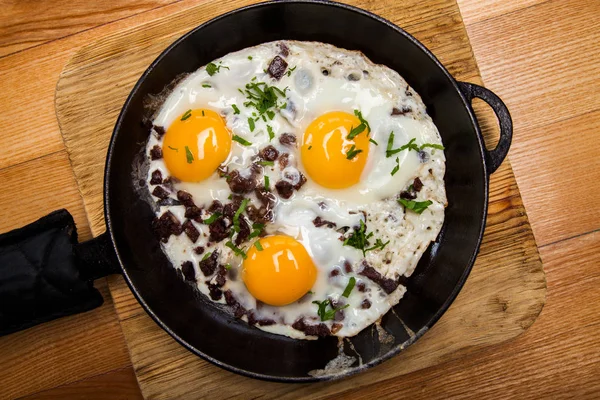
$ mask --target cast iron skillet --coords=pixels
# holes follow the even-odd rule
[[[479,86],[456,81],[431,53],[412,36],[380,17],[350,6],[324,1],[267,2],[236,10],[201,25],[172,44],[155,60],[138,81],[124,105],[113,132],[106,163],[104,192],[107,233],[82,245],[104,257],[98,261],[98,275],[113,272],[121,272],[140,303],[156,322],[188,350],[228,370],[256,378],[289,382],[303,382],[335,379],[365,370],[397,354],[424,334],[448,308],[465,282],[478,251],[485,225],[488,197],[488,175],[497,169],[507,154],[512,136],[512,124],[507,108],[495,94]],[[337,338],[328,338],[311,341],[296,340],[267,333],[252,327],[222,311],[178,277],[163,253],[151,228],[153,213],[150,207],[136,192],[133,176],[133,160],[143,152],[149,131],[140,123],[145,116],[144,101],[148,94],[158,94],[180,74],[193,71],[212,60],[233,51],[279,39],[327,42],[342,48],[359,50],[376,63],[384,64],[399,72],[421,96],[442,136],[447,159],[445,180],[449,205],[442,230],[436,242],[431,244],[408,283],[406,295],[394,309],[383,318],[381,326],[395,338],[392,346],[381,345],[372,326],[349,340],[364,362],[338,374],[327,374],[317,377],[309,376],[309,371],[322,368],[339,353]],[[492,107],[499,121],[502,134],[495,150],[486,150],[470,102],[475,97],[481,98]],[[346,341],[345,350],[348,355],[355,355]],[[114,249],[117,259],[109,255]],[[403,324],[415,333],[409,334]]]

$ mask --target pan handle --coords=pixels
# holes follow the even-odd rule
[[[513,132],[513,126],[511,117],[508,109],[504,102],[494,93],[488,89],[475,84],[464,82],[457,82],[460,90],[470,106],[473,99],[479,98],[486,102],[493,110],[499,122],[500,130],[500,136],[497,146],[492,150],[487,150],[484,146],[484,153],[488,174],[495,172],[504,160],[509,150],[511,144]]]
[[[120,271],[119,263],[109,235],[105,233],[92,240],[82,243],[78,243],[76,226],[72,216],[65,209],[54,212],[26,226],[0,235],[0,336],[14,332],[61,317],[91,310],[104,303],[101,294],[93,285],[94,280]]]

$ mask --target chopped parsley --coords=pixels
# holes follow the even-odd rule
[[[376,240],[375,246],[368,247],[370,244],[369,239],[374,235],[373,232],[366,234],[366,227],[365,223],[361,219],[359,229],[355,228],[351,235],[344,240],[343,245],[350,246],[360,250],[363,252],[363,256],[365,256],[367,251],[382,249],[390,242],[384,243],[379,239]]]
[[[203,257],[201,261],[204,261],[209,258],[212,254],[212,252],[207,252],[209,253],[206,253]]]
[[[323,322],[324,321],[333,320],[337,311],[342,310],[350,306],[347,304],[342,307],[336,308],[331,307],[331,300],[327,299],[321,302],[317,301],[313,301],[312,303],[317,305],[318,309],[317,313]],[[328,311],[327,308],[329,305],[330,309]]]
[[[225,68],[229,70],[229,67],[223,65],[222,66],[220,62],[218,66],[217,64],[210,62],[212,63],[207,64],[206,66],[206,70],[209,75],[212,76],[220,71],[221,68]]]
[[[422,150],[425,148],[431,148],[440,150],[444,150],[446,148],[442,145],[429,143],[426,143],[420,146],[420,150]]]
[[[354,277],[351,277],[342,295],[344,297],[348,298],[351,292],[355,286],[356,280]]]
[[[194,160],[193,154],[191,152],[188,146],[185,146],[186,158],[188,164],[191,164]]]
[[[206,83],[202,84],[202,87],[206,88],[210,88],[213,86],[209,85],[211,84]]]
[[[312,149],[312,145],[311,144],[308,148],[308,150],[311,150]]]
[[[292,72],[298,67],[296,66],[293,67],[288,69],[288,71],[286,73],[287,76],[290,77]]]
[[[191,114],[192,110],[190,109],[188,109],[183,115],[181,118],[181,121],[184,121],[191,117],[192,113]]]
[[[242,214],[250,200],[251,199],[245,198],[241,203],[239,207],[235,213],[233,217],[233,221],[234,229],[235,233],[240,231],[239,222],[239,218],[241,214]]]
[[[248,60],[252,60],[254,58],[252,56],[248,56]]]
[[[271,141],[275,136],[275,134],[271,126],[269,125],[267,125],[267,130],[269,137],[269,141]]]
[[[264,178],[264,185],[266,191],[270,190],[270,181],[269,176],[265,175]]]
[[[253,230],[249,236],[248,239],[251,239],[255,237],[258,237],[263,230],[264,228],[264,224],[260,223],[254,223],[252,226]]]
[[[245,89],[242,93],[245,95],[248,101],[243,104],[248,107],[254,107],[260,115],[264,114],[272,108],[277,107],[278,96],[285,97],[285,92],[287,88],[283,90],[283,91],[275,86],[270,86],[264,82],[253,82],[246,84]]]
[[[238,107],[236,106],[238,105],[232,104],[231,106],[234,111],[234,114],[240,114],[240,111]]]
[[[420,214],[432,204],[434,203],[430,200],[422,201],[407,200],[401,198],[397,200],[399,204],[403,205],[406,209],[409,209],[418,214]]]
[[[369,141],[377,146],[378,146],[378,144],[374,139],[370,138]]]
[[[274,161],[266,161],[262,160],[264,161],[259,161],[258,164],[262,166],[274,166]]]
[[[226,246],[230,248],[235,254],[235,255],[240,256],[244,259],[248,258],[246,254],[242,249],[238,248],[231,240],[226,243]]]
[[[356,149],[355,145],[352,145],[351,147],[346,154],[346,158],[349,160],[351,160],[356,156],[364,150]]]
[[[254,245],[258,251],[263,251],[263,248],[261,244],[260,245],[260,241],[256,241],[254,244]]]
[[[391,172],[392,177],[393,176],[398,172],[400,168],[399,161],[399,157],[396,158],[396,163],[397,163],[396,165]]]
[[[168,148],[177,152],[178,152],[178,148],[173,148],[175,147],[168,146]]]
[[[269,110],[267,110],[266,113],[269,119],[271,120],[275,117],[275,113],[273,111]]]
[[[232,268],[231,264],[227,264],[223,267],[227,270],[230,270]]]
[[[250,131],[253,132],[255,128],[255,123],[253,119],[252,118],[248,118],[248,122]]]
[[[237,135],[233,135],[232,140],[233,140],[245,146],[249,146],[253,144],[252,143]]]
[[[221,213],[217,212],[214,212],[210,217],[205,220],[201,221],[205,224],[209,225],[211,224],[219,218],[221,217]]]
[[[354,114],[357,116],[361,123],[356,127],[353,127],[347,137],[348,140],[351,140],[366,129],[367,129],[367,133],[368,135],[371,131],[369,123],[362,117],[362,113],[358,110],[354,110]]]

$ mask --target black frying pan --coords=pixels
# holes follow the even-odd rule
[[[91,277],[98,277],[113,272],[121,272],[138,300],[152,318],[176,340],[193,353],[226,369],[255,378],[291,382],[302,382],[335,379],[367,369],[397,354],[424,334],[448,308],[463,285],[475,260],[485,227],[488,197],[488,176],[497,169],[507,154],[512,136],[512,124],[507,108],[495,94],[480,86],[456,81],[431,53],[412,36],[380,17],[346,5],[322,1],[287,1],[260,4],[236,10],[205,23],[176,41],[157,58],[138,81],[124,105],[115,127],[107,155],[104,189],[106,233],[79,246],[78,252],[83,259],[96,265]],[[317,377],[309,376],[309,371],[322,368],[338,354],[338,340],[332,337],[313,341],[295,340],[256,329],[224,312],[182,280],[164,255],[150,225],[154,215],[148,203],[139,196],[134,177],[135,160],[144,152],[149,132],[141,122],[147,116],[144,101],[148,94],[158,94],[181,74],[191,72],[212,60],[236,50],[279,39],[327,42],[342,48],[360,50],[375,63],[384,64],[400,73],[421,96],[443,139],[447,161],[445,178],[448,201],[444,225],[436,242],[430,245],[407,284],[407,293],[394,310],[383,317],[381,326],[394,337],[393,345],[383,347],[373,326],[349,340],[364,362],[338,374],[327,374]],[[491,106],[500,122],[500,141],[493,151],[486,150],[471,105],[471,99],[479,97]],[[345,349],[349,355],[355,355],[347,344]]]

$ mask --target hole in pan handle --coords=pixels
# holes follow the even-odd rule
[[[487,150],[484,146],[485,161],[487,168],[488,174],[495,172],[504,160],[509,150],[511,144],[513,132],[513,126],[511,117],[508,108],[500,98],[493,92],[481,86],[475,84],[464,82],[457,82],[460,90],[470,106],[473,99],[478,98],[486,102],[493,110],[499,122],[500,130],[500,136],[497,146],[492,150]]]
[[[21,228],[0,234],[0,336],[5,335],[21,330],[58,318],[91,310],[103,304],[102,294],[92,285],[95,279],[121,271],[110,237],[105,233],[92,240],[78,244],[77,231],[73,217],[63,209],[51,213]]]

